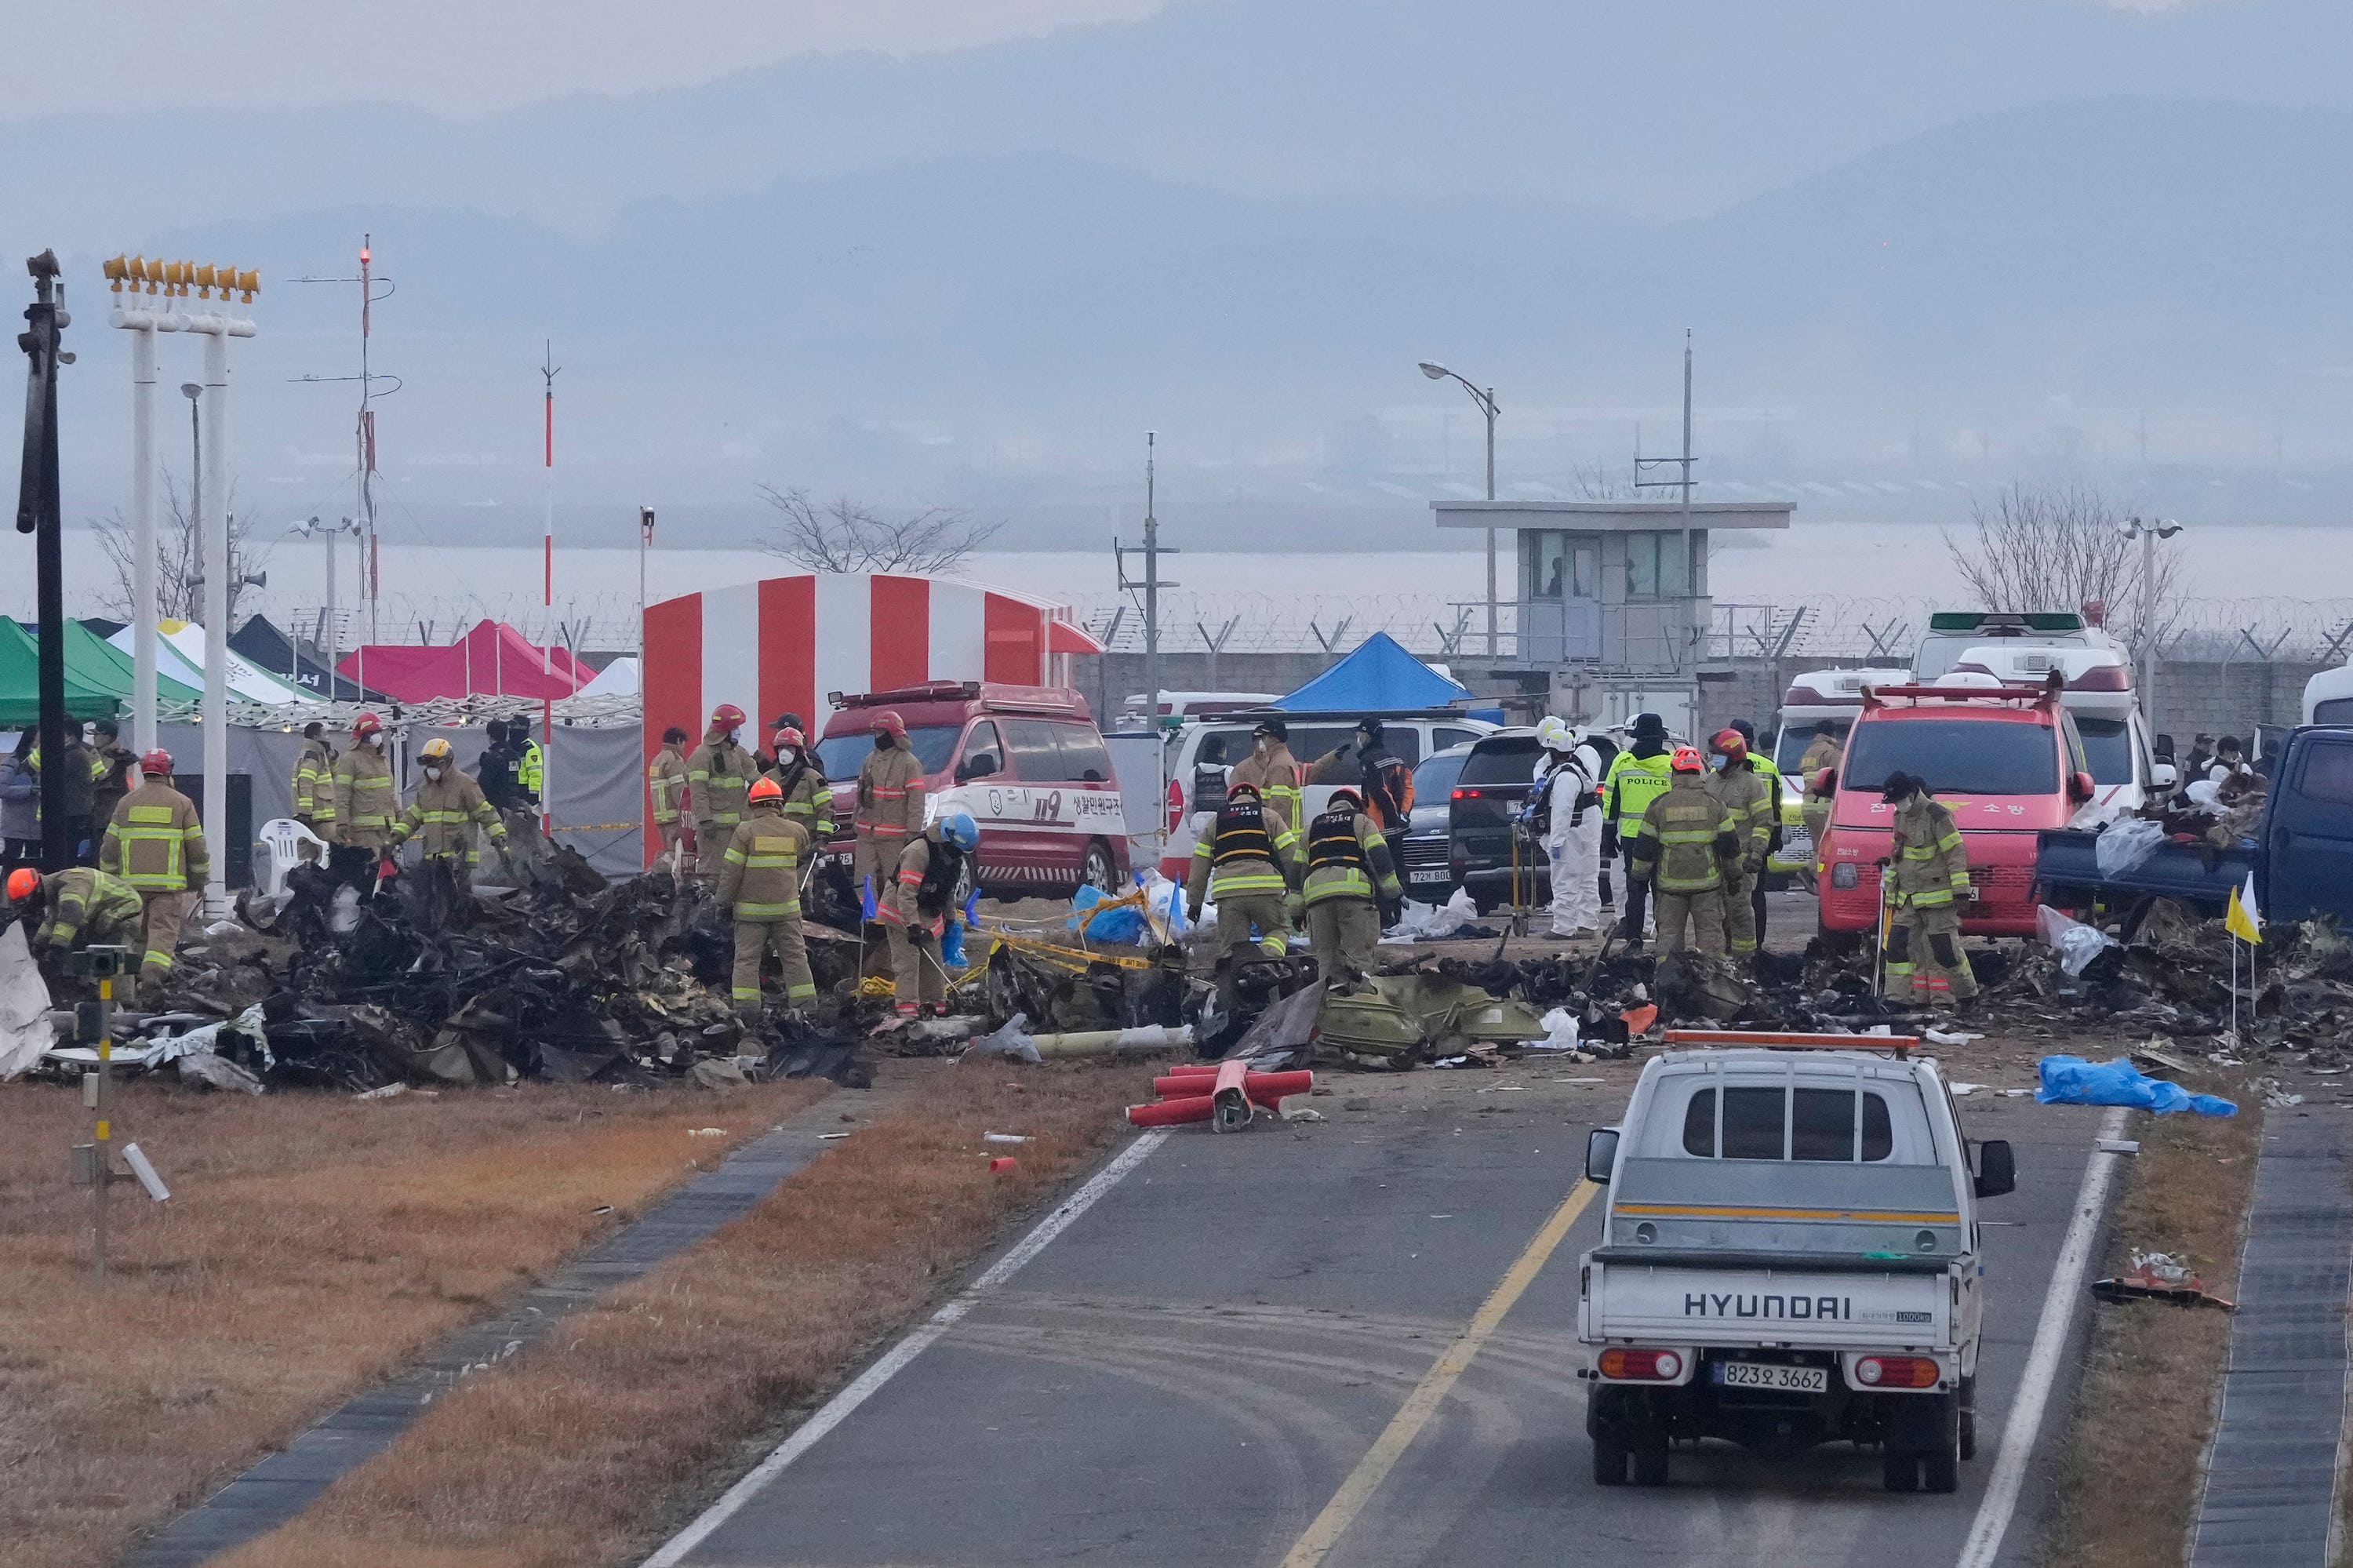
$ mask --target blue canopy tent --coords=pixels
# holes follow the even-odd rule
[[[1385,632],[1376,632],[1334,666],[1271,705],[1282,710],[1328,712],[1389,712],[1443,707],[1472,698],[1467,688],[1418,659]]]

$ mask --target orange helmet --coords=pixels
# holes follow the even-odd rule
[[[1747,738],[1737,729],[1727,727],[1716,733],[1711,739],[1711,750],[1734,761],[1738,761],[1747,755]]]
[[[355,741],[383,729],[382,720],[372,711],[362,711],[353,719],[351,733]]]
[[[896,737],[904,738],[908,731],[902,716],[896,711],[885,709],[874,714],[871,722],[872,729],[889,734]]]
[[[721,704],[713,709],[711,721],[712,727],[723,730],[733,730],[746,722],[746,715],[741,708],[732,704]]]
[[[28,897],[39,888],[41,882],[40,873],[30,867],[21,867],[9,874],[5,885],[6,895],[13,901],[21,901]]]
[[[787,726],[776,730],[772,741],[772,748],[779,754],[786,747],[799,748],[805,745],[805,738],[801,730],[796,727]]]
[[[754,803],[767,800],[780,800],[782,797],[781,787],[775,779],[764,776],[750,785],[747,796],[748,800]]]
[[[1702,773],[1704,769],[1704,760],[1697,749],[1689,746],[1679,746],[1671,753],[1671,772]]]

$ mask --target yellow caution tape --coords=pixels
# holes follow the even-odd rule
[[[996,928],[981,927],[992,938],[992,950],[999,943],[1081,970],[1101,962],[1133,970],[1149,970],[1155,967],[1152,961],[1141,959],[1101,954],[1061,946],[1033,938],[1021,937]]]

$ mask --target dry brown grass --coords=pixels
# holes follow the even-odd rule
[[[1118,1107],[1145,1096],[1149,1067],[962,1067],[931,1077],[902,1107],[820,1160],[709,1243],[579,1314],[515,1361],[438,1404],[395,1447],[339,1482],[301,1519],[227,1559],[222,1568],[564,1568],[637,1561],[722,1470],[739,1471],[785,1413],[794,1420],[833,1388],[879,1339],[906,1324],[1009,1223],[1092,1161],[1119,1133]],[[1016,1173],[989,1175],[983,1130],[1026,1132]]]
[[[2096,1304],[2083,1389],[2078,1400],[2050,1563],[2055,1568],[2137,1568],[2181,1562],[2227,1354],[2231,1318],[2221,1311],[2142,1303],[2120,1307]],[[2104,1274],[2128,1268],[2131,1247],[2187,1256],[2214,1292],[2229,1298],[2235,1287],[2262,1129],[2261,1100],[2236,1085],[2185,1083],[2237,1099],[2240,1115],[2219,1120],[2184,1115],[2139,1120],[2140,1154],[2128,1164]]]
[[[100,1294],[89,1278],[89,1192],[65,1182],[66,1150],[89,1129],[79,1090],[26,1083],[0,1088],[0,1568],[78,1568],[111,1560],[130,1538],[253,1461],[337,1401],[442,1334],[479,1317],[691,1172],[819,1094],[804,1084],[754,1086],[723,1097],[687,1090],[649,1094],[536,1085],[515,1090],[456,1090],[364,1103],[332,1095],[221,1096],[136,1082],[115,1090],[116,1134],[141,1141],[174,1192],[164,1208],[122,1187],[111,1204],[113,1278]],[[723,1126],[725,1139],[688,1139],[688,1128]]]

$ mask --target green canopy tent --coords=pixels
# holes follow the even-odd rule
[[[39,722],[38,647],[34,635],[10,618],[0,617],[0,728],[22,728]],[[91,660],[86,652],[77,659],[75,633],[79,632],[84,644],[96,641],[76,623],[68,620],[65,694],[68,716],[78,721],[121,716],[126,710],[127,688],[115,685],[111,667]]]
[[[79,620],[68,620],[65,624],[65,651],[69,672],[81,672],[86,680],[117,694],[128,711],[135,690],[135,662],[133,655],[97,634]],[[156,696],[160,704],[200,703],[202,695],[200,688],[174,676],[163,655],[168,648],[160,639]]]

